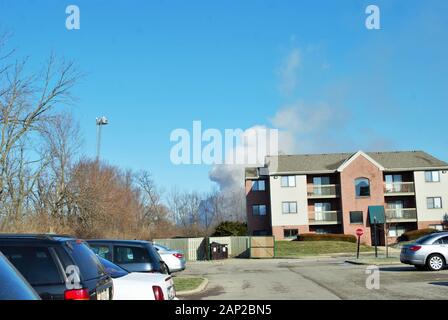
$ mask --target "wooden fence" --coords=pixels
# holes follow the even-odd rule
[[[210,243],[215,242],[227,245],[228,249],[229,257],[234,258],[273,258],[275,253],[274,250],[274,237],[264,237],[236,236],[234,237],[219,237],[197,238],[167,239],[155,239],[154,243],[159,244],[184,253],[187,261],[207,260],[209,252],[208,248],[207,248]]]

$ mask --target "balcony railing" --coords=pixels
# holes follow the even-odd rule
[[[340,224],[341,222],[340,215],[340,211],[314,211],[309,213],[309,224],[312,225],[316,225],[335,224]]]
[[[388,222],[400,222],[408,221],[410,222],[417,221],[417,212],[416,208],[396,208],[392,209],[386,209],[386,218]]]
[[[320,185],[310,184],[309,183],[307,192],[309,198],[326,198],[337,197],[339,194],[339,185],[334,184],[328,185]]]
[[[413,182],[386,182],[384,186],[384,191],[386,195],[403,194],[414,194],[415,190]]]

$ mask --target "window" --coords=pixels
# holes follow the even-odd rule
[[[297,213],[297,202],[282,202],[282,213],[285,214],[293,214]]]
[[[440,176],[439,171],[426,171],[425,174],[425,181],[428,182],[440,182]]]
[[[283,230],[284,236],[284,238],[288,239],[295,238],[297,237],[298,233],[298,229],[285,229]]]
[[[403,183],[403,179],[402,175],[398,174],[389,174],[385,175],[386,188],[386,192],[402,192],[402,188],[403,186],[402,181]]]
[[[330,183],[330,178],[327,176],[324,176],[320,177],[313,177],[313,184],[316,185],[329,185]]]
[[[255,180],[257,181],[252,181],[252,191],[265,191],[265,180]]]
[[[90,246],[94,253],[103,258],[108,260],[112,260],[112,257],[109,246],[93,245],[92,243]]]
[[[281,186],[284,187],[295,187],[296,185],[295,176],[282,176],[281,179]]]
[[[95,254],[91,249],[91,247],[87,245],[83,242],[74,241],[70,241],[71,246],[68,248],[75,263],[79,268],[82,276],[85,280],[89,280],[97,278],[102,276],[106,273],[100,262],[98,258]]]
[[[427,208],[430,209],[441,209],[442,207],[442,201],[441,197],[428,197],[427,200]]]
[[[33,286],[45,285],[64,284],[63,280],[56,264],[48,248],[44,247],[29,247],[12,246],[8,247],[1,247],[0,250],[8,259],[20,272],[29,283]]]
[[[363,212],[361,211],[351,211],[350,214],[350,223],[353,224],[363,224]]]
[[[391,225],[389,229],[388,236],[393,237],[399,237],[408,230],[406,228],[405,226],[397,225]]]
[[[254,216],[265,216],[266,214],[266,205],[253,205],[252,207],[252,211]]]
[[[114,262],[118,264],[137,263],[151,263],[147,250],[142,247],[119,246],[114,246]]]
[[[356,197],[369,197],[370,195],[370,184],[369,179],[365,178],[356,178],[355,181]]]
[[[314,230],[316,234],[331,234],[332,232],[332,230],[327,228],[315,228],[315,230]]]
[[[433,242],[433,244],[444,245],[448,244],[448,237],[443,237]]]

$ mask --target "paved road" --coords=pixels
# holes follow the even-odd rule
[[[261,260],[231,259],[218,262],[199,262],[189,263],[183,275],[199,275],[207,277],[210,281],[207,289],[199,294],[185,297],[185,299],[211,299],[226,300],[230,299],[243,300],[257,299],[264,300],[287,299],[322,299],[326,300],[335,299],[448,299],[448,270],[440,272],[431,272],[417,271],[411,266],[400,265],[380,267],[380,286],[379,290],[366,288],[366,266],[346,264],[343,257],[336,258],[308,259],[283,259]]]

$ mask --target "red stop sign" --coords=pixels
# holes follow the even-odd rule
[[[363,235],[364,234],[364,230],[360,228],[356,229],[356,235],[359,237]]]

